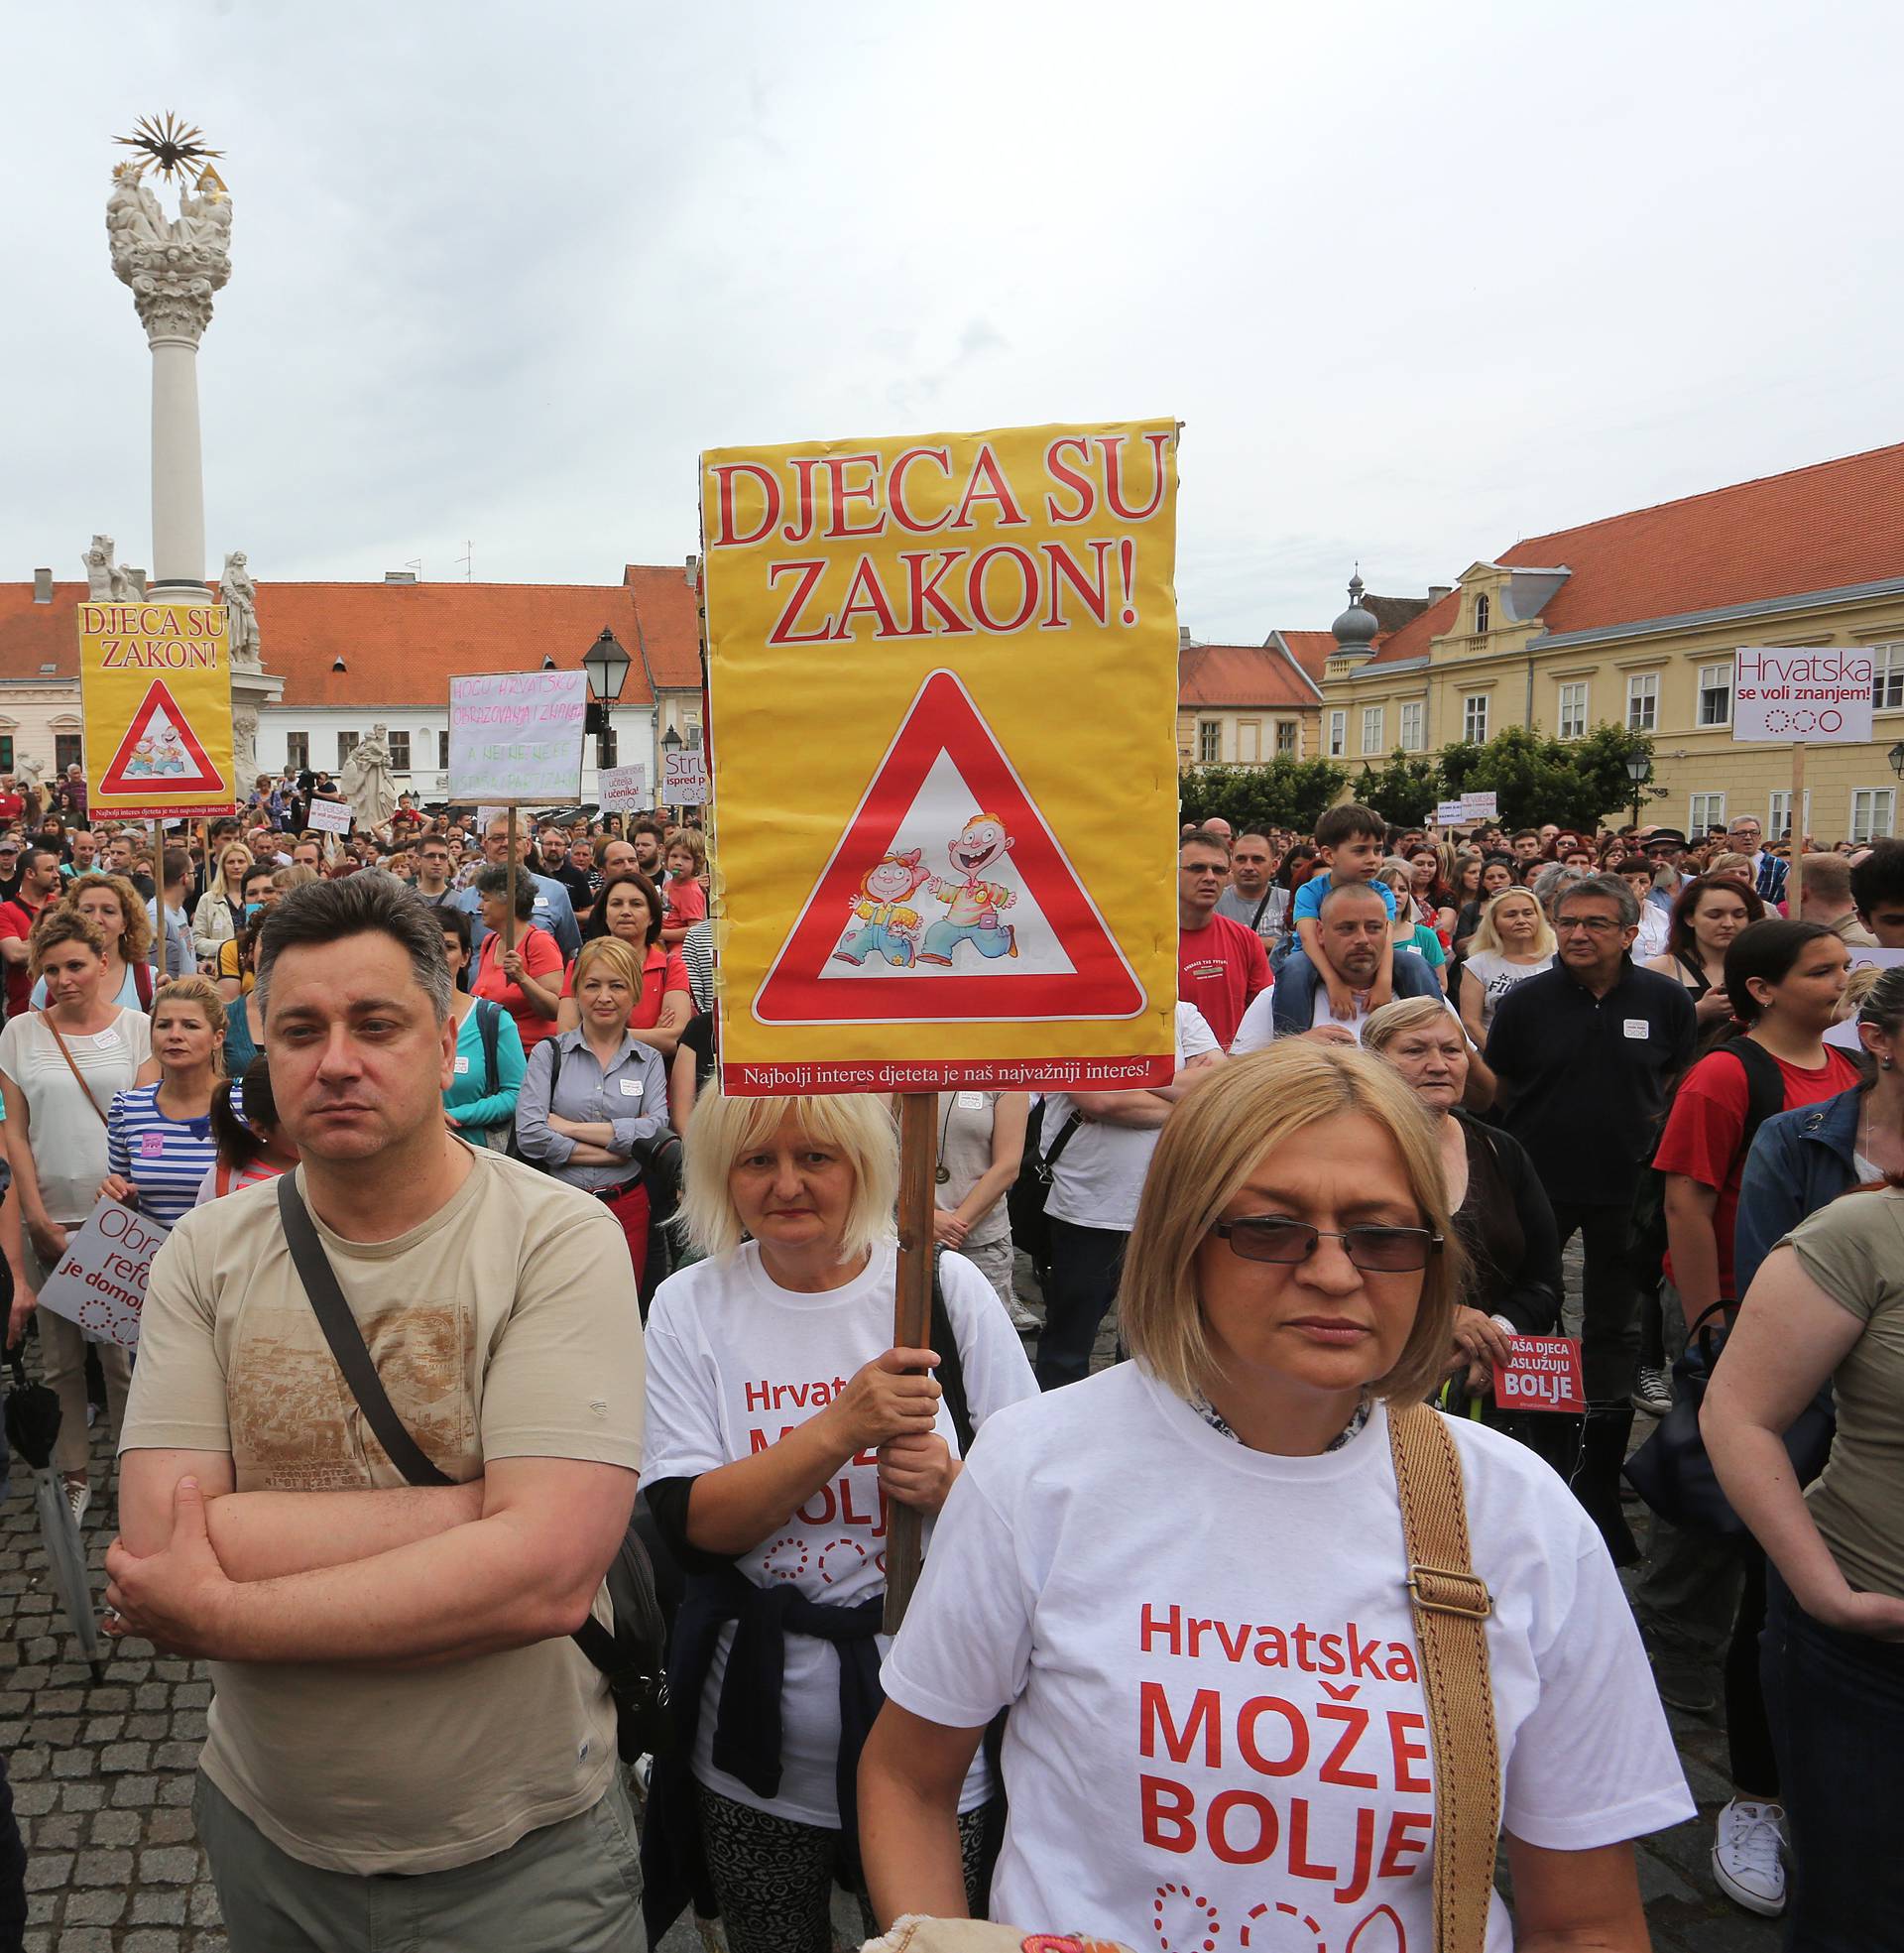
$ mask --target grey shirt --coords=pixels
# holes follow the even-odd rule
[[[637,1146],[659,1136],[667,1126],[665,1070],[656,1051],[626,1033],[621,1049],[605,1070],[579,1028],[539,1041],[531,1051],[516,1113],[517,1142],[525,1159],[541,1164],[569,1184],[590,1192],[628,1182],[639,1170],[632,1157]],[[570,1164],[577,1142],[550,1129],[547,1121],[551,1112],[569,1121],[609,1123],[615,1136],[610,1150],[622,1157],[616,1164]]]
[[[1253,926],[1265,945],[1273,942],[1284,932],[1289,902],[1288,890],[1270,884],[1262,896],[1246,898],[1230,886],[1224,889],[1216,904],[1216,913],[1237,921],[1247,928]],[[1260,921],[1255,919],[1260,904]]]
[[[948,1212],[957,1208],[992,1164],[995,1110],[1002,1093],[995,1091],[946,1091],[938,1094],[940,1127],[939,1165],[950,1177],[935,1186],[935,1204]],[[966,1239],[969,1246],[984,1246],[1010,1237],[1010,1221],[1004,1194],[974,1223]]]

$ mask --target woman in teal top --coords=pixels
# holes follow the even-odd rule
[[[257,993],[246,981],[255,968],[256,949],[263,912],[243,926],[235,942],[242,993],[226,1000],[223,1050],[226,1077],[241,1080],[253,1058],[263,1053],[263,1026],[257,1003]]]
[[[1395,904],[1391,927],[1391,938],[1395,953],[1408,952],[1419,954],[1432,968],[1444,993],[1447,989],[1447,955],[1436,929],[1420,919],[1420,907],[1412,892],[1412,870],[1404,860],[1392,859],[1384,862],[1375,879],[1385,884],[1391,890]]]
[[[452,996],[452,1011],[458,1026],[452,1080],[443,1095],[447,1119],[473,1144],[503,1151],[514,1126],[518,1098],[526,1070],[526,1058],[518,1028],[508,1012],[493,1004],[470,996],[460,987],[470,955],[470,917],[464,913],[443,908],[438,911],[447,960],[457,987]],[[484,1018],[493,1023],[494,1057],[493,1069],[484,1035]]]

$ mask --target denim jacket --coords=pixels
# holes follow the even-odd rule
[[[1782,1112],[1767,1119],[1756,1134],[1742,1173],[1734,1234],[1734,1263],[1738,1295],[1743,1296],[1765,1256],[1800,1222],[1855,1183],[1854,1152],[1864,1088],[1855,1086],[1819,1103]]]

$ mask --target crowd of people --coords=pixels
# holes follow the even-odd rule
[[[689,1908],[736,1953],[825,1953],[833,1885],[858,1892],[869,1932],[904,1913],[972,1914],[1166,1947],[1260,1944],[1281,1919],[1309,1946],[1508,1945],[1492,1855],[1505,1845],[1522,1948],[1645,1946],[1632,1840],[1694,1815],[1662,1708],[1726,1712],[1733,1785],[1710,1845],[1716,1887],[1810,1950],[1882,1947],[1901,1875],[1869,1860],[1868,1817],[1904,1789],[1904,1510],[1895,1491],[1904,1262],[1904,972],[1857,953],[1904,948],[1904,844],[1806,851],[1796,905],[1789,857],[1744,818],[1717,831],[1410,830],[1344,803],[1303,834],[1193,823],[1180,837],[1174,1074],[1144,1091],[939,1094],[931,1347],[893,1347],[897,1127],[877,1097],[727,1098],[718,1088],[710,859],[698,825],[553,815],[476,824],[404,804],[385,830],[338,841],[302,826],[326,783],[261,780],[245,813],[176,837],[0,802],[0,944],[9,1341],[32,1333],[63,1413],[57,1461],[76,1517],[94,1500],[87,1423],[106,1417],[120,1457],[106,1630],[213,1663],[215,1697],[194,1806],[234,1947],[642,1947]],[[175,1230],[154,1266],[136,1362],[35,1301],[102,1193]],[[1643,1564],[1623,1467],[1637,1435],[1676,1418],[1692,1351],[1712,1379],[1696,1425],[1737,1524],[1724,1532],[1654,1515]],[[589,1650],[589,1627],[619,1626],[603,1577],[633,1554],[667,1625],[670,1717],[631,1775],[627,1693]],[[1493,1399],[1515,1337],[1574,1337],[1585,1408],[1537,1411]],[[929,1521],[923,1575],[896,1640],[883,1633],[888,1520],[897,1505]],[[1828,1446],[1800,1455],[1792,1427],[1837,1420]]]

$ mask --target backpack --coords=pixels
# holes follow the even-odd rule
[[[1655,1291],[1664,1277],[1663,1265],[1668,1248],[1664,1198],[1666,1175],[1651,1163],[1659,1142],[1657,1135],[1636,1187],[1631,1213],[1632,1269],[1642,1292]],[[1784,1109],[1784,1078],[1776,1060],[1753,1040],[1739,1036],[1712,1046],[1712,1050],[1731,1053],[1744,1071],[1747,1088],[1747,1108],[1736,1159],[1746,1156],[1763,1121]]]
[[[499,1051],[501,1006],[492,1000],[477,999],[474,1006],[485,1062],[485,1096],[494,1096],[500,1090]]]
[[[1046,1210],[1055,1165],[1083,1117],[1075,1110],[1052,1143],[1048,1155],[1040,1152],[1044,1111],[1048,1101],[1042,1100],[1030,1110],[1019,1173],[1006,1195],[1010,1225],[1016,1246],[1026,1254],[1042,1282],[1051,1262],[1050,1225]]]
[[[141,1008],[150,1012],[155,992],[152,967],[143,960],[133,963],[135,989]]]

